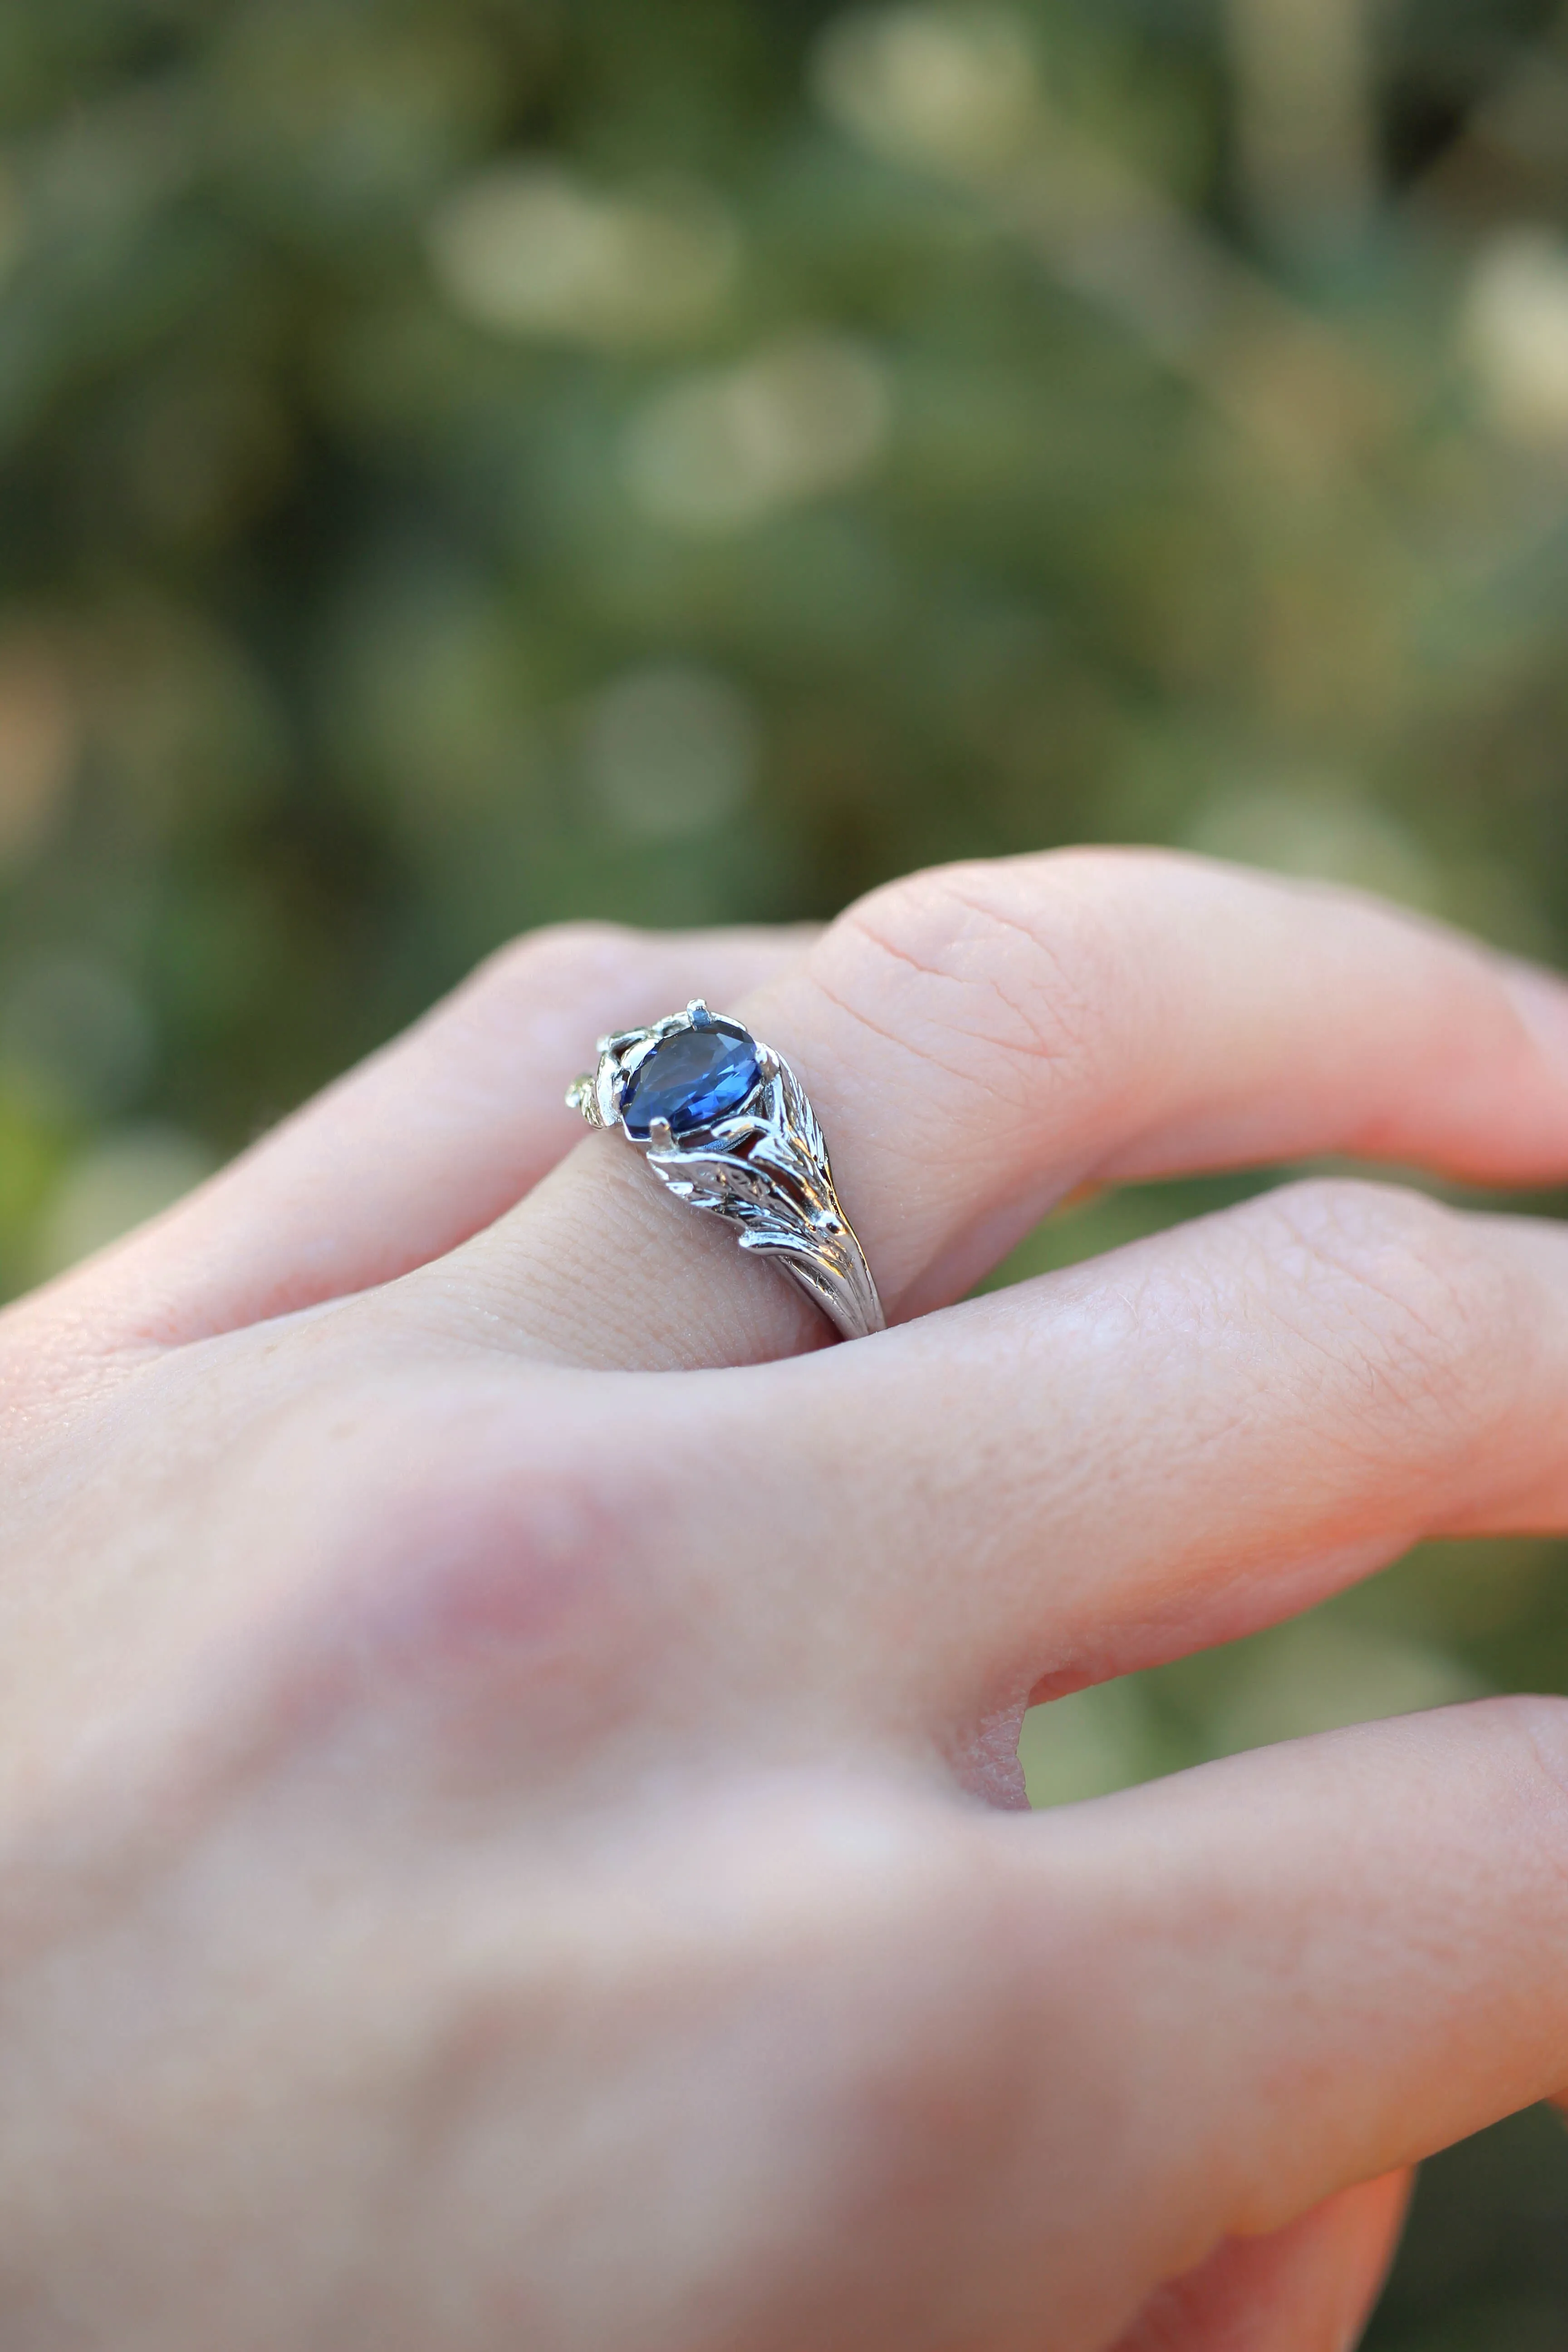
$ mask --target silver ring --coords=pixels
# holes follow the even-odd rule
[[[825,1137],[804,1090],[787,1062],[732,1019],[713,1014],[700,999],[653,1024],[599,1039],[597,1068],[575,1080],[565,1098],[593,1127],[620,1129],[677,1198],[736,1225],[741,1248],[774,1258],[847,1339],[885,1329],[885,1316],[865,1255],[836,1194]]]

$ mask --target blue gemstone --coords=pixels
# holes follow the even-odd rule
[[[675,1135],[710,1127],[739,1108],[757,1086],[760,1075],[755,1042],[742,1027],[716,1021],[711,1025],[681,1030],[657,1045],[635,1070],[621,1101],[626,1132],[641,1140],[648,1138],[654,1120],[666,1118]]]

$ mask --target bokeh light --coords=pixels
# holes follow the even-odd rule
[[[673,923],[819,916],[910,866],[1087,839],[1163,841],[1384,891],[1517,951],[1568,962],[1568,21],[1536,0],[959,0],[842,7],[831,1],[301,0],[10,0],[0,25],[0,1287],[14,1293],[150,1214],[518,929],[563,915]],[[1036,1798],[1058,1802],[1262,1740],[1489,1689],[1568,1686],[1568,1559],[1555,1543],[1434,1546],[1297,1626],[1034,1713],[1022,1748]],[[1536,2352],[1568,2334],[1568,2150],[1525,2123],[1436,2164],[1373,2341],[1386,2352]],[[1076,1203],[1025,1244],[1001,1278],[1070,1263],[1274,1179],[1266,1172]]]

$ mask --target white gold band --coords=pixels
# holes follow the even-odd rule
[[[861,1338],[886,1328],[882,1307],[867,1260],[836,1193],[826,1140],[805,1093],[787,1063],[733,1020],[713,1014],[697,999],[681,1014],[599,1040],[597,1068],[576,1080],[566,1098],[594,1127],[619,1127],[677,1198],[734,1224],[742,1249],[773,1257],[847,1339]]]

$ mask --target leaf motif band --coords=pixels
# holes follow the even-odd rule
[[[599,1040],[597,1067],[575,1081],[566,1098],[594,1127],[620,1127],[671,1192],[688,1204],[732,1223],[742,1249],[774,1259],[847,1339],[885,1328],[884,1312],[867,1260],[836,1192],[826,1139],[806,1095],[787,1061],[696,999],[681,1014]]]

